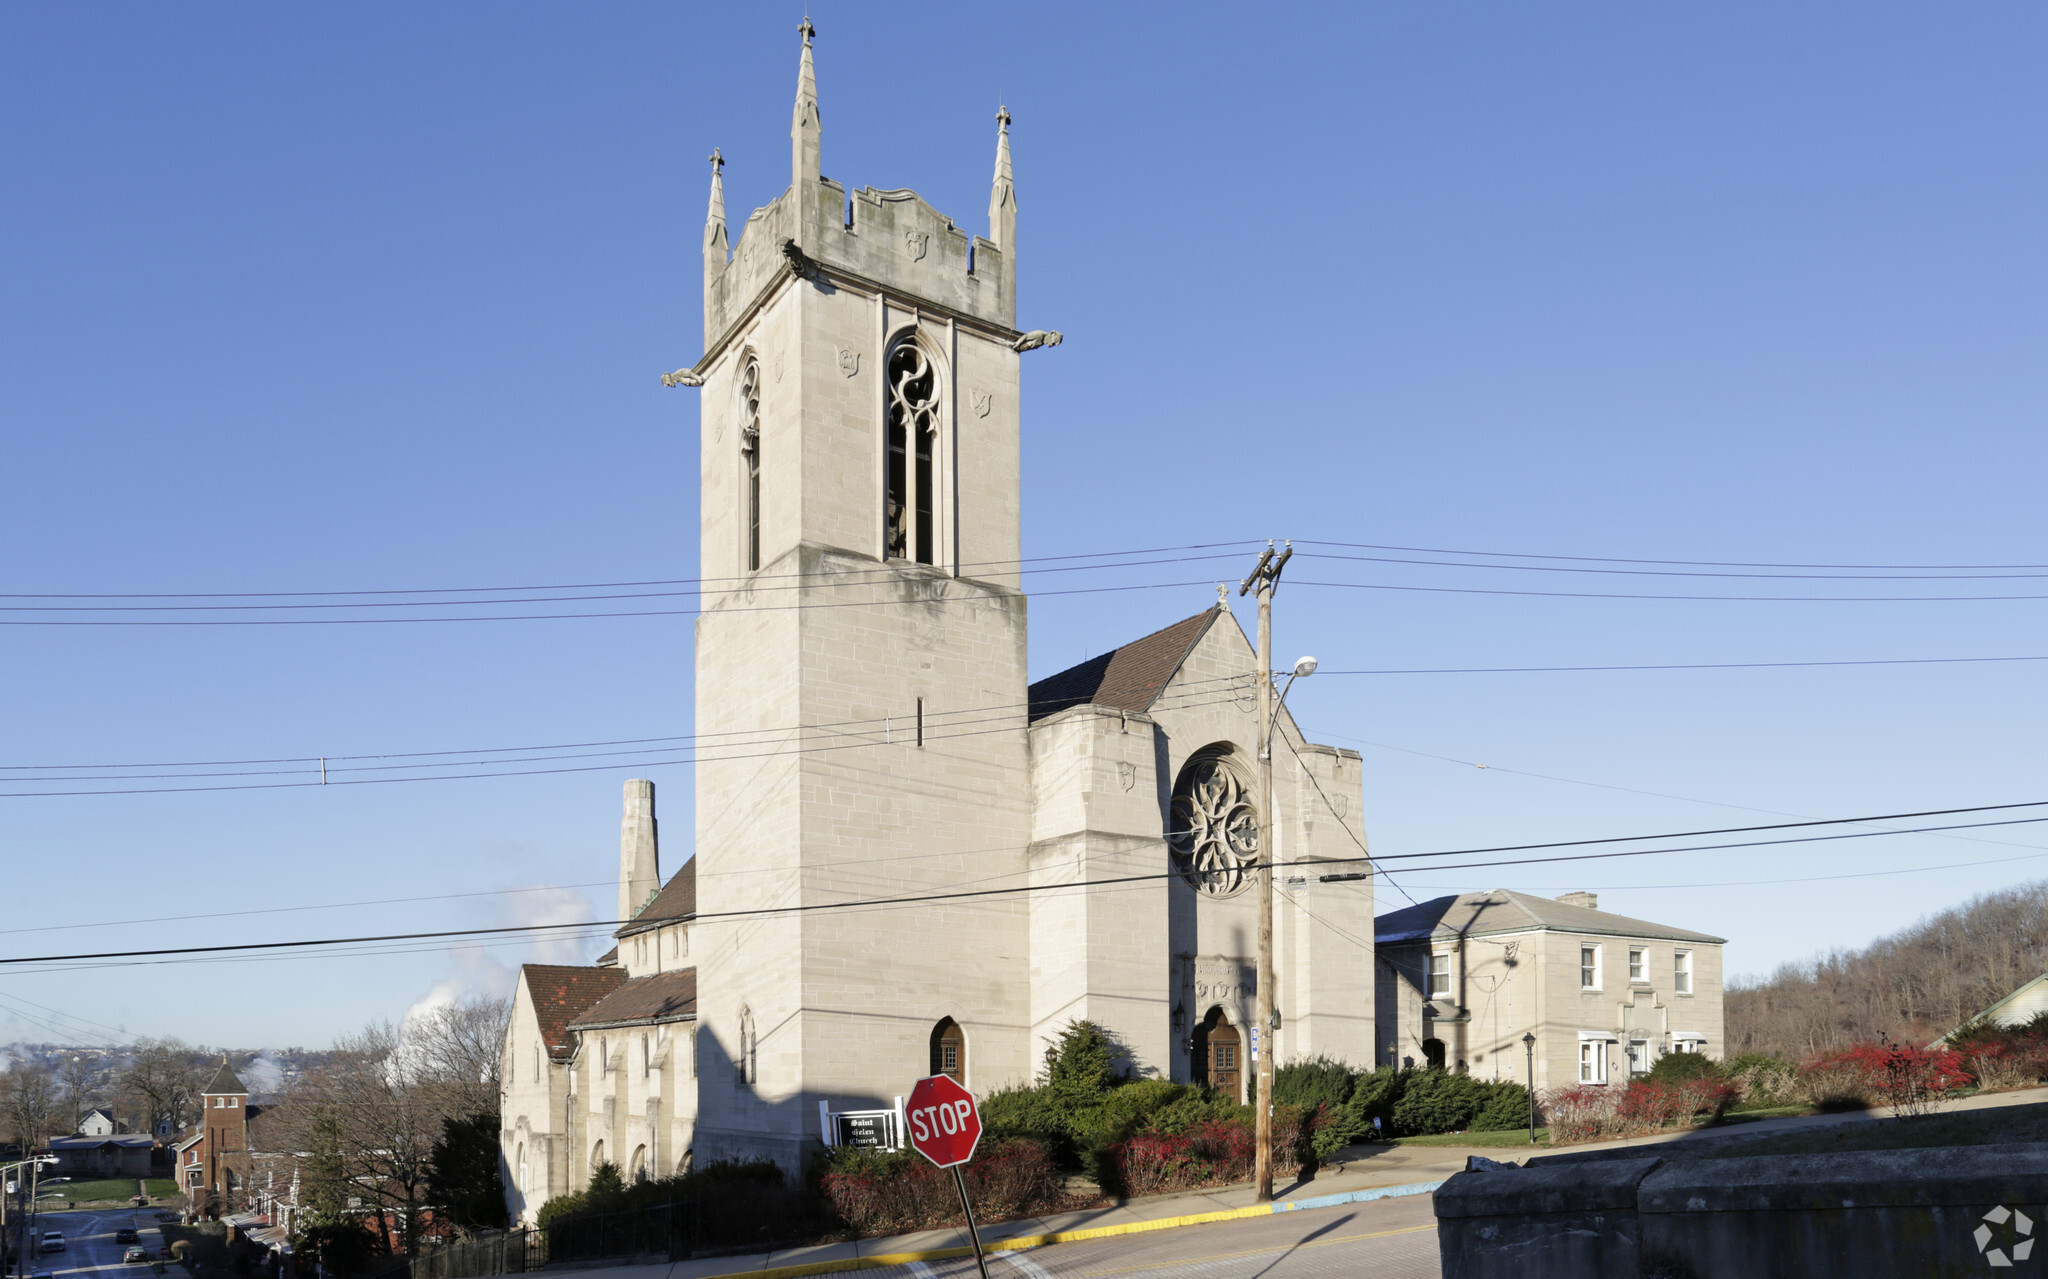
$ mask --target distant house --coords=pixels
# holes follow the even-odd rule
[[[1992,1004],[1936,1040],[1928,1047],[1935,1048],[1945,1046],[1952,1036],[1967,1027],[1983,1022],[2002,1027],[2024,1026],[2038,1016],[2048,1012],[2048,972],[2024,983],[2003,998]]]
[[[80,1135],[51,1138],[49,1144],[50,1152],[58,1158],[57,1174],[71,1176],[146,1178],[150,1174],[155,1139],[149,1134],[117,1134],[104,1136]]]
[[[1554,900],[1506,889],[1433,899],[1376,918],[1378,1064],[1431,1065],[1524,1083],[1532,1069],[1537,1090],[1574,1083],[1606,1086],[1649,1071],[1658,1057],[1673,1051],[1723,1052],[1722,938],[1600,911],[1594,893],[1572,892]]]
[[[87,1112],[78,1125],[77,1135],[106,1137],[114,1135],[119,1129],[110,1108],[98,1107]]]

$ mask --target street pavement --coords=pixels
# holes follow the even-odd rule
[[[129,1245],[115,1242],[114,1233],[122,1227],[134,1226],[143,1245],[153,1252],[163,1241],[154,1216],[156,1209],[106,1208],[40,1212],[37,1224],[38,1231],[61,1231],[67,1239],[66,1250],[32,1257],[30,1271],[49,1271],[59,1279],[97,1277],[112,1279],[155,1279],[146,1263],[126,1264],[121,1259]]]
[[[1438,1279],[1441,1273],[1430,1197],[1415,1196],[1362,1203],[1344,1208],[1303,1211],[1058,1245],[1014,1253],[993,1252],[987,1265],[991,1279],[1144,1279],[1148,1276],[1186,1276],[1192,1279],[1306,1279],[1310,1277],[1370,1275],[1377,1279]],[[916,1263],[861,1273],[912,1279],[960,1279],[977,1275],[973,1257]]]

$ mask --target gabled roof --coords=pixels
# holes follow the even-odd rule
[[[52,1151],[65,1150],[96,1149],[108,1147],[134,1149],[154,1146],[154,1140],[149,1134],[119,1134],[106,1136],[76,1135],[49,1138],[48,1146]]]
[[[1375,943],[1382,945],[1422,940],[1433,937],[1472,937],[1537,930],[1685,941],[1718,944],[1725,939],[1509,890],[1500,889],[1438,898],[1375,917]]]
[[[668,882],[629,923],[617,930],[615,936],[624,937],[694,916],[696,908],[695,858],[691,857]]]
[[[565,1061],[573,1055],[573,1045],[568,1028],[573,1021],[614,991],[626,978],[623,969],[593,967],[528,964],[522,966],[521,976],[526,985],[543,1041],[551,1058]]]
[[[616,966],[618,959],[618,947],[616,945],[592,962],[599,967],[609,967]]]
[[[215,1095],[226,1094],[246,1096],[248,1091],[230,1067],[224,1054],[223,1059],[209,1082],[202,1090],[202,1095]]]
[[[2031,994],[2048,981],[2048,972],[2022,983],[2011,992],[1961,1023],[1927,1046],[1931,1049],[1942,1048],[1956,1033],[1986,1021],[1996,1021],[1997,1015],[2024,996]],[[1995,1022],[2000,1025],[2017,1023]]]
[[[1148,711],[1166,684],[1225,609],[1213,608],[1031,684],[1029,690],[1029,719],[1035,721],[1071,707],[1089,704],[1136,712]]]
[[[577,1030],[625,1024],[647,1024],[692,1019],[696,1016],[697,974],[694,968],[628,980],[570,1024]]]

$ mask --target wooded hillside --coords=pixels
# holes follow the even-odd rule
[[[2048,881],[2038,881],[1978,897],[1859,950],[1832,952],[1808,961],[1786,964],[1764,980],[1731,980],[1726,991],[1727,1056],[1759,1051],[1798,1059],[1884,1034],[1899,1042],[1924,1043],[1979,1012],[2027,980],[2048,970]]]

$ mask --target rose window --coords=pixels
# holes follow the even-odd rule
[[[1177,869],[1189,885],[1212,897],[1230,897],[1248,886],[1250,870],[1258,863],[1259,820],[1243,782],[1219,757],[1197,758],[1184,770],[1173,797],[1168,842]]]

